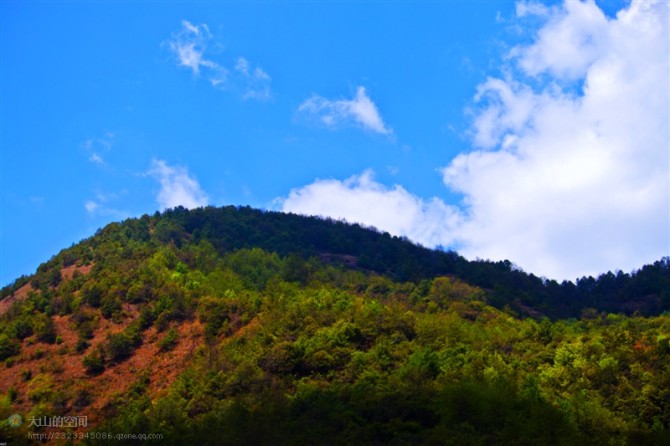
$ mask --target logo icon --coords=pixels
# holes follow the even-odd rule
[[[23,423],[22,417],[18,414],[12,414],[8,419],[8,423],[12,428],[16,428],[20,427]]]

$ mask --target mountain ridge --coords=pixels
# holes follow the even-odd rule
[[[440,275],[450,275],[488,290],[490,303],[499,308],[507,307],[522,314],[553,317],[580,317],[584,309],[629,314],[636,312],[647,315],[659,314],[670,309],[670,257],[665,257],[630,274],[619,271],[603,273],[597,277],[583,277],[575,282],[548,280],[522,271],[509,261],[467,260],[454,251],[431,249],[416,244],[404,237],[392,236],[375,228],[333,219],[231,206],[217,208],[211,207],[190,210],[180,207],[107,225],[93,236],[65,249],[38,268],[37,275],[46,270],[53,271],[54,261],[68,267],[76,256],[80,260],[89,258],[79,245],[95,247],[97,237],[113,233],[115,238],[144,242],[174,243],[178,248],[183,243],[198,243],[202,240],[208,241],[219,254],[240,249],[256,247],[283,256],[297,255],[305,259],[313,256],[386,275],[396,280],[418,281]],[[2,289],[2,298],[8,297],[36,275],[22,277]]]

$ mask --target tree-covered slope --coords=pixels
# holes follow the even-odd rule
[[[23,417],[88,415],[90,428],[67,431],[71,438],[96,443],[88,431],[152,435],[167,444],[666,444],[670,439],[670,317],[666,314],[670,276],[667,258],[631,274],[611,274],[559,284],[518,271],[508,262],[469,262],[452,252],[433,251],[370,229],[341,222],[241,208],[177,209],[109,225],[90,238],[61,252],[30,275],[3,289],[0,312],[0,420],[19,412]],[[29,443],[28,434],[50,431],[27,425],[15,429],[2,422],[0,436],[16,444]]]
[[[101,268],[131,255],[132,250],[152,250],[159,246],[172,243],[178,248],[184,247],[193,251],[192,258],[200,255],[197,251],[204,246],[214,251],[210,255],[220,255],[243,248],[257,248],[276,253],[281,257],[290,255],[305,259],[313,257],[388,276],[394,280],[415,282],[441,275],[451,275],[486,290],[488,302],[499,308],[508,307],[523,315],[544,315],[554,318],[581,317],[583,310],[648,315],[658,314],[670,309],[670,258],[664,258],[633,273],[608,272],[596,277],[582,277],[575,282],[547,280],[521,271],[510,261],[468,261],[454,252],[427,249],[404,239],[355,224],[351,225],[341,221],[230,206],[221,208],[208,207],[189,211],[181,208],[108,225],[93,237],[65,250],[40,267],[35,277],[23,277],[2,290],[2,297],[8,296],[30,280],[41,283],[56,281],[59,269],[77,262],[94,262]]]

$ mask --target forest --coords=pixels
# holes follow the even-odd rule
[[[560,283],[523,272],[510,261],[469,261],[452,251],[429,249],[377,230],[346,222],[231,206],[222,208],[176,209],[110,224],[91,237],[61,251],[35,271],[2,289],[0,314],[0,438],[12,444],[32,444],[29,434],[55,429],[8,425],[8,417],[18,412],[25,420],[51,416],[89,416],[89,431],[154,435],[158,444],[369,444],[490,445],[580,444],[607,445],[670,444],[670,259],[666,257],[632,272],[617,271]],[[106,440],[75,428],[53,444],[97,444]],[[137,443],[115,439],[114,444]]]

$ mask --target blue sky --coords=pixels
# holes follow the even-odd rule
[[[668,4],[664,2],[337,2],[141,2],[1,2],[0,284],[4,285],[108,223],[174,206],[241,205],[336,217],[365,223],[429,246],[451,246],[469,258],[510,259],[526,271],[562,280],[618,269],[628,271],[669,254],[669,91]]]

